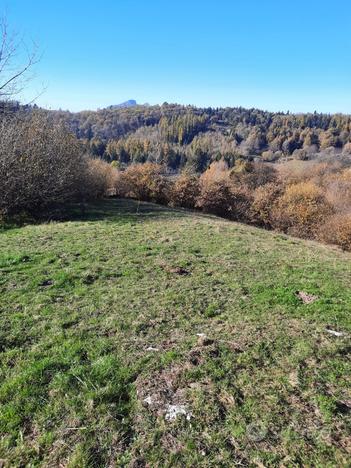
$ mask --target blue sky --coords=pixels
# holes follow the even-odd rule
[[[351,0],[210,0],[85,0],[0,0],[0,9],[6,13],[11,27],[25,36],[27,40],[35,39],[44,55],[36,68],[36,76],[23,96],[24,100],[31,98],[44,83],[46,90],[37,103],[47,107],[75,110],[100,108],[132,98],[141,103],[177,102],[202,106],[240,106],[297,112],[314,111],[351,113]]]

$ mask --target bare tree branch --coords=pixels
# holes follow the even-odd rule
[[[6,18],[0,19],[0,101],[10,100],[22,92],[27,81],[31,79],[30,72],[35,64],[37,64],[40,59],[37,46],[34,43],[30,51],[26,46],[23,40],[18,39],[17,35],[13,33],[9,33],[9,30]],[[26,51],[26,57],[22,56]],[[33,102],[36,98],[30,101]]]
[[[35,63],[31,58],[26,65],[14,75],[4,82],[6,83],[0,84],[0,94],[1,96],[1,91],[5,88],[11,83],[13,82],[26,73],[26,71]]]

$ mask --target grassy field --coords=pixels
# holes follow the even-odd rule
[[[0,467],[103,467],[124,466],[136,467],[319,466],[351,466],[350,408],[351,256],[335,249],[211,217],[128,201],[109,200],[91,206],[84,216],[73,212],[71,220],[4,230],[0,234]],[[310,303],[304,303],[296,294],[300,291],[315,295]]]

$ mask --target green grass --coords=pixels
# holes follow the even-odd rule
[[[350,288],[351,256],[335,249],[211,217],[130,201],[110,201],[92,205],[84,216],[74,211],[70,221],[11,228],[0,233],[0,467],[41,466],[95,467],[120,466],[178,467],[276,466],[347,466],[351,463],[350,405],[350,332],[351,293]],[[171,421],[164,418],[168,405],[181,405],[190,414]],[[319,296],[313,304],[302,304],[295,295],[298,290]],[[340,338],[325,331],[327,327],[345,333]]]

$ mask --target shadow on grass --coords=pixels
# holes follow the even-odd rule
[[[35,215],[21,214],[0,223],[0,233],[28,225],[35,225],[52,222],[63,222],[72,221],[85,222],[102,221],[114,223],[145,222],[149,220],[161,219],[180,218],[191,215],[191,213],[185,210],[172,208],[147,202],[140,202],[136,200],[128,199],[114,199],[110,198],[88,203],[79,203],[62,206],[51,207],[48,211],[40,212]]]
[[[147,202],[141,202],[129,199],[105,199],[100,201],[86,204],[85,205],[79,204],[70,206],[68,210],[68,215],[66,220],[79,221],[97,221],[102,220],[112,222],[127,222],[146,221],[153,219],[181,218],[190,215],[185,211],[180,210]]]

